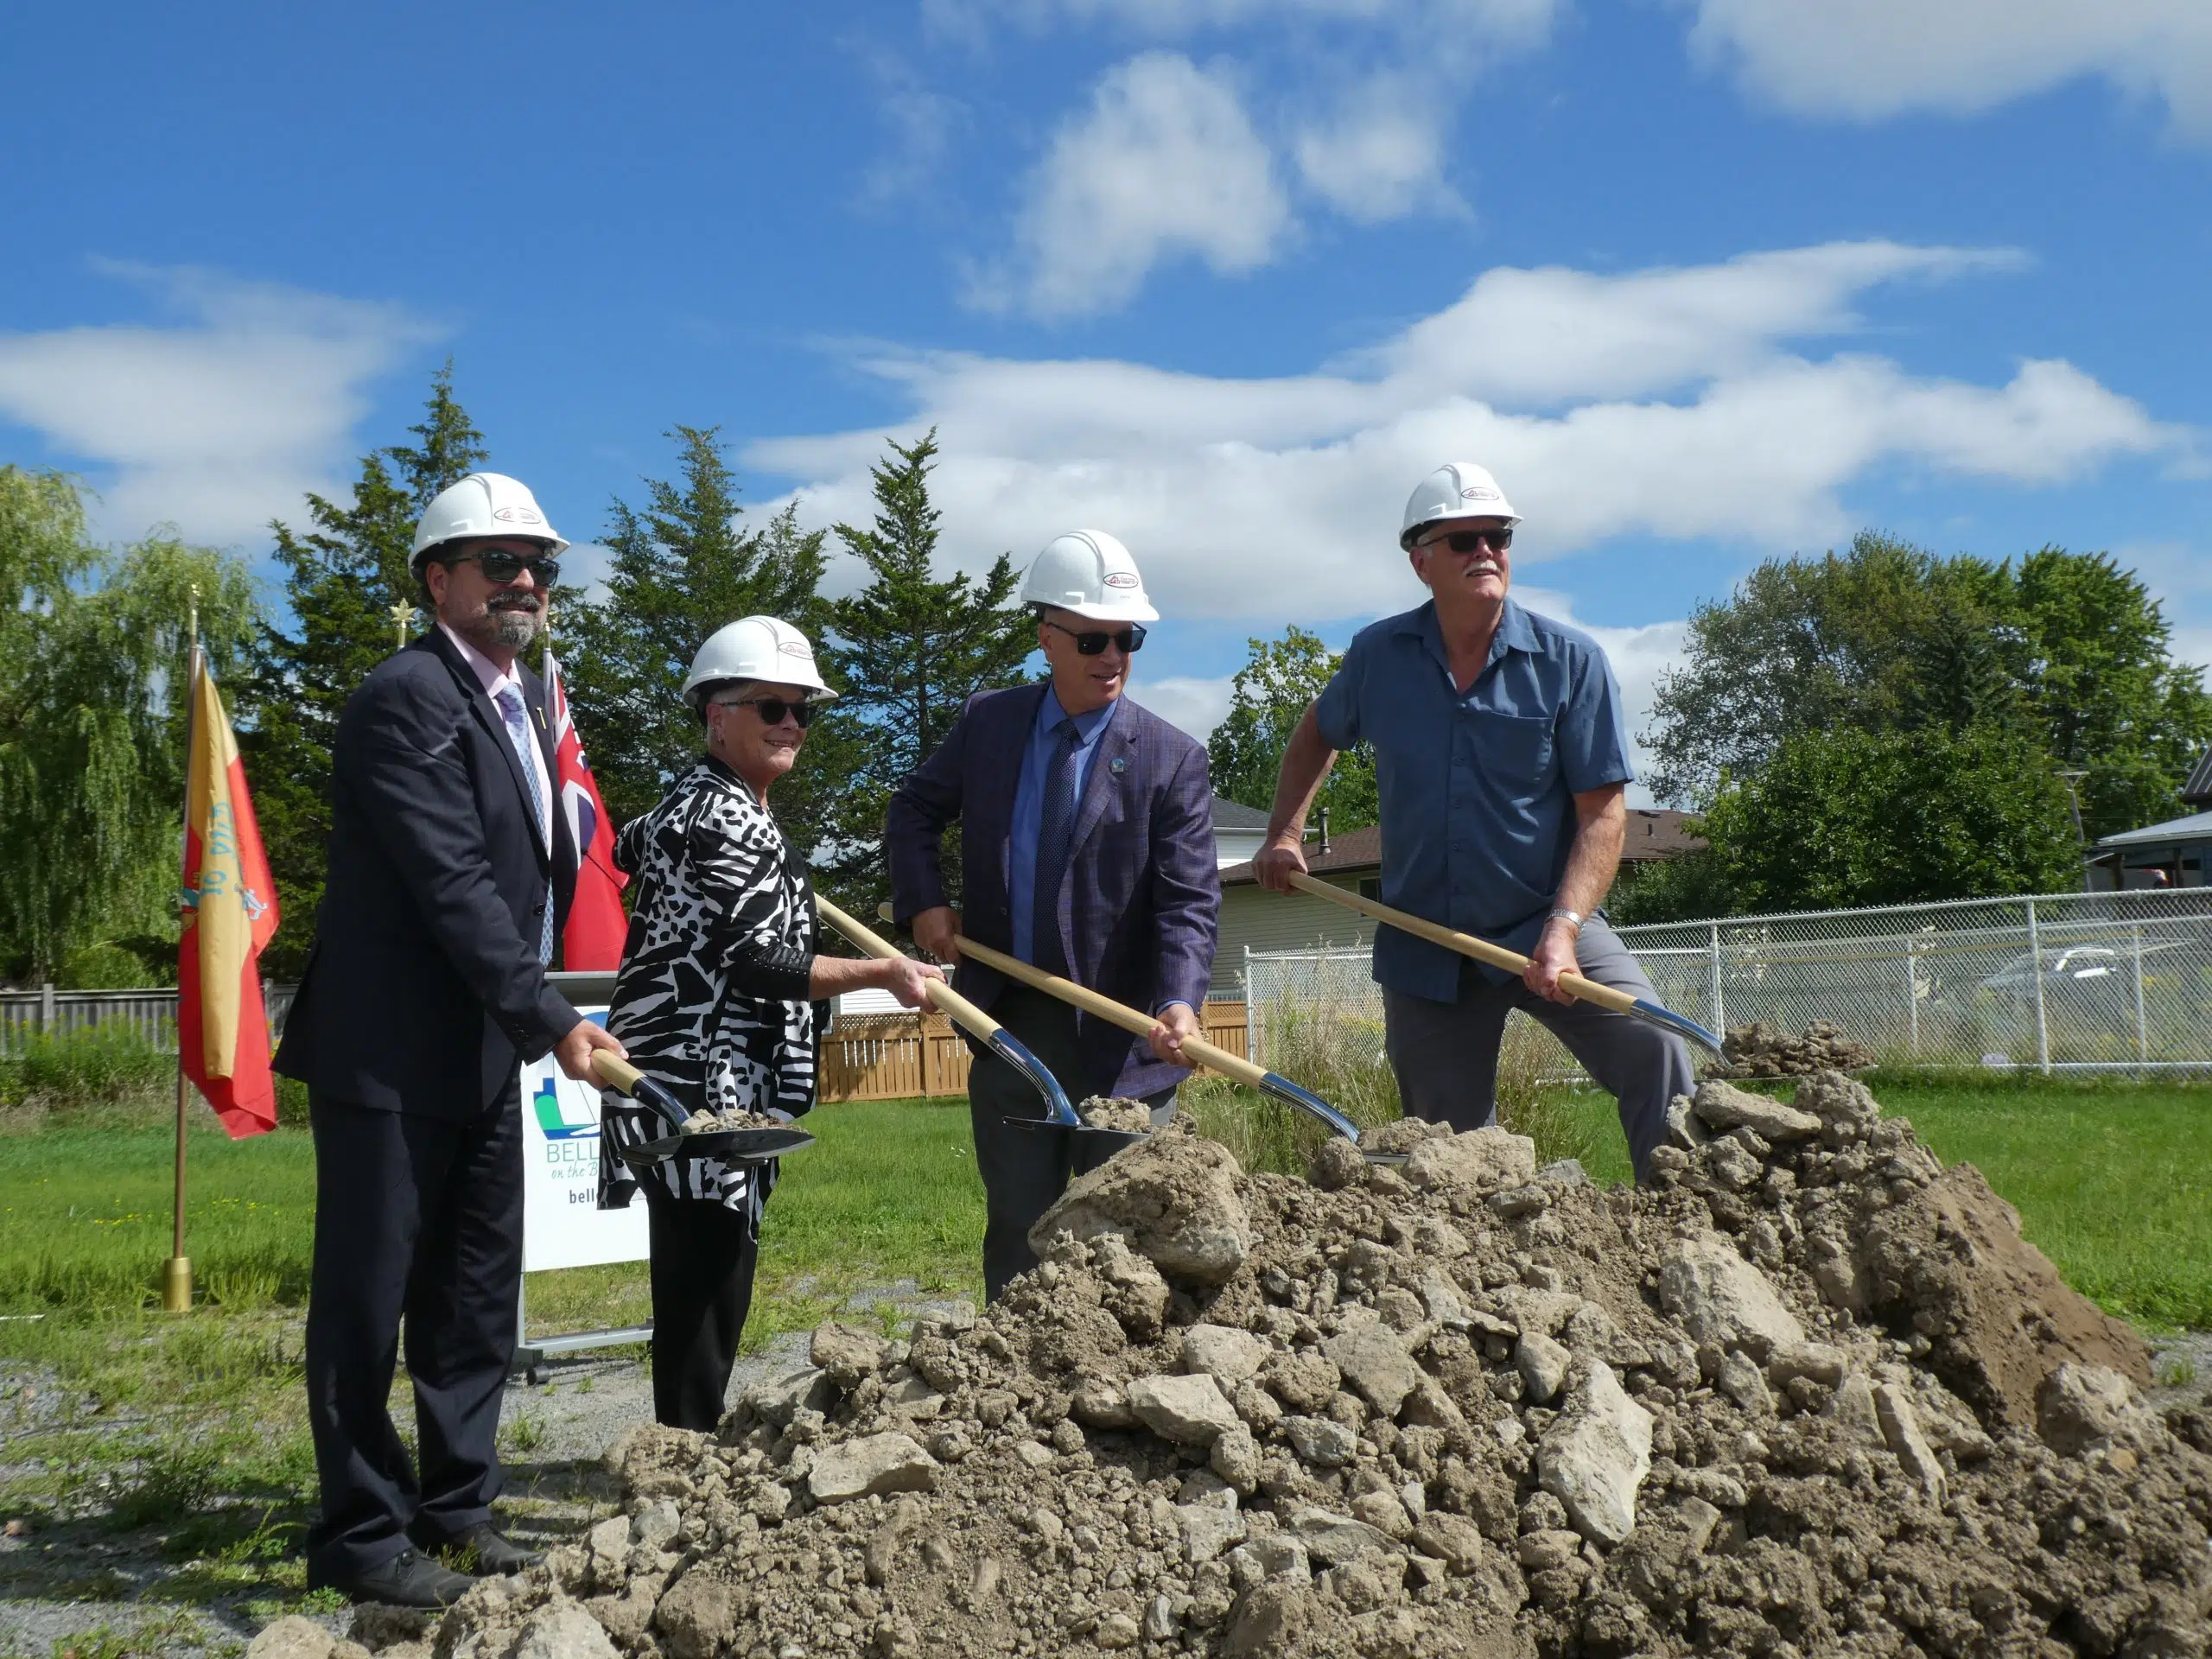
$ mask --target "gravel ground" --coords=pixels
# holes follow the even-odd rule
[[[28,1537],[0,1537],[0,1659],[48,1659],[73,1646],[81,1659],[104,1659],[102,1635],[133,1636],[135,1650],[181,1656],[235,1654],[262,1623],[237,1599],[179,1600],[181,1565],[162,1552],[156,1532],[117,1535],[97,1522],[61,1524]],[[616,1491],[598,1461],[607,1445],[623,1430],[652,1416],[650,1372],[636,1348],[584,1351],[549,1360],[534,1385],[520,1376],[511,1379],[501,1411],[509,1490],[501,1504],[503,1521],[516,1537],[543,1545],[569,1538],[611,1510]],[[805,1363],[810,1332],[783,1334],[736,1363],[728,1396],[733,1402],[756,1381],[788,1373]],[[923,1297],[912,1280],[866,1287],[847,1301],[846,1314],[868,1316],[887,1307],[904,1320],[948,1305]],[[46,1380],[35,1382],[34,1402],[51,1414],[62,1408],[60,1391]],[[351,1614],[312,1615],[342,1635]],[[526,1450],[513,1450],[518,1437],[531,1440]]]

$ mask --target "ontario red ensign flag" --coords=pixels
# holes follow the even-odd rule
[[[276,1126],[270,1035],[258,970],[260,954],[278,927],[279,912],[237,743],[204,658],[195,652],[181,891],[183,925],[179,962],[178,1038],[182,1066],[234,1139],[265,1132]]]
[[[613,833],[573,721],[557,666],[549,647],[546,661],[547,695],[556,747],[557,795],[580,856],[576,886],[563,937],[563,965],[569,970],[613,972],[620,964],[628,925],[619,895],[628,879],[613,864]]]

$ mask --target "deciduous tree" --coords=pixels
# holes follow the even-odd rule
[[[1293,624],[1279,639],[1248,639],[1248,660],[1233,679],[1230,710],[1209,740],[1210,769],[1215,791],[1231,800],[1264,810],[1271,806],[1283,751],[1303,712],[1332,677],[1342,654],[1331,650],[1315,635]],[[1328,808],[1332,832],[1341,832],[1377,823],[1379,811],[1372,746],[1363,744],[1338,756],[1317,798],[1316,806]]]
[[[89,541],[79,489],[67,476],[0,467],[0,969],[12,977],[71,983],[156,982],[174,974],[175,903],[183,772],[182,698],[188,621],[196,589],[201,640],[219,683],[230,683],[258,616],[255,585],[242,560],[160,533],[115,553]]]

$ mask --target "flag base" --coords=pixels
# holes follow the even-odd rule
[[[192,1304],[192,1268],[190,1259],[180,1256],[168,1260],[162,1266],[162,1303],[164,1311],[172,1313],[189,1311]]]

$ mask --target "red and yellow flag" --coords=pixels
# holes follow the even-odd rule
[[[257,957],[278,927],[279,912],[238,747],[203,656],[195,652],[182,878],[183,927],[179,959],[178,1033],[182,1065],[234,1139],[270,1131],[277,1122],[270,1047]]]

